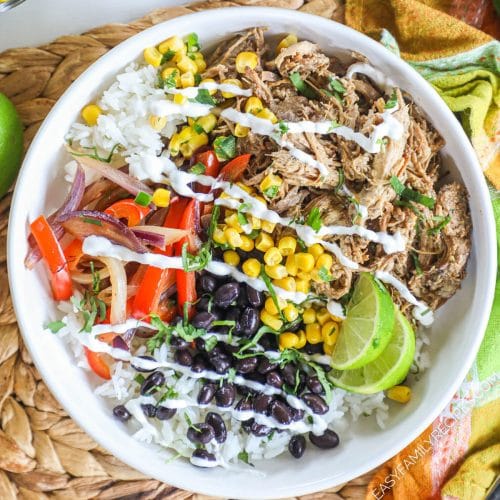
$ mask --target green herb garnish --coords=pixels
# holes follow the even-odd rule
[[[288,125],[282,120],[281,119],[278,123],[278,129],[281,136],[282,134],[282,136],[288,132],[289,130],[289,129]]]
[[[397,104],[397,94],[395,90],[394,90],[391,95],[391,96],[387,102],[385,104],[385,109],[390,109],[394,108]]]
[[[204,164],[200,162],[198,162],[192,166],[189,170],[190,173],[198,175],[204,174],[206,170],[206,168]]]
[[[213,106],[217,104],[215,100],[210,94],[208,90],[203,88],[198,90],[198,92],[197,96],[193,99],[188,99],[192,102],[197,102],[203,104],[207,104]]]
[[[247,451],[246,450],[242,450],[244,451],[239,452],[237,456],[238,459],[247,464],[251,466],[253,466],[254,465],[249,462],[249,455]]]
[[[84,324],[80,332],[83,332],[90,333],[97,318],[101,321],[105,319],[106,313],[106,304],[101,299],[97,298],[97,292],[86,290],[81,300],[79,300],[74,296],[70,299],[73,305],[78,311],[82,313]]]
[[[45,329],[47,329],[51,331],[52,333],[56,333],[60,331],[62,328],[66,326],[66,324],[62,321],[61,320],[57,321],[49,322],[50,323],[46,324]]]
[[[418,203],[430,209],[434,208],[435,203],[435,199],[424,195],[412,189],[405,186],[396,176],[392,176],[390,180],[391,185],[397,195],[399,195],[401,199]]]
[[[331,120],[330,125],[328,131],[328,132],[332,132],[335,129],[340,127],[341,125],[340,123],[335,120]]]
[[[339,180],[337,184],[334,189],[335,194],[336,193],[339,193],[343,187],[345,183],[345,175],[344,170],[341,166],[338,171],[339,176]]]
[[[192,126],[193,129],[198,135],[204,133],[205,131],[203,127],[199,124],[195,122]]]
[[[194,32],[187,35],[186,39],[187,51],[191,53],[192,52],[198,52],[201,48],[199,41],[198,35]]]
[[[72,156],[81,157],[87,157],[106,163],[110,163],[115,150],[121,145],[117,142],[112,148],[109,153],[107,157],[101,157],[99,154],[96,146],[92,147],[85,147],[82,149],[88,149],[93,151],[93,154],[83,153],[76,152],[72,150],[71,153]]]
[[[331,76],[329,78],[329,83],[330,89],[336,92],[342,96],[346,91],[346,89],[343,85],[338,79]]]
[[[205,339],[204,340],[205,344],[204,345],[206,352],[208,352],[212,351],[218,342],[218,338],[214,335],[213,335]]]
[[[176,88],[176,81],[177,77],[179,74],[177,70],[173,70],[167,77],[167,78],[162,80],[162,88],[167,87],[168,89],[172,89]]]
[[[266,274],[264,265],[261,265],[261,271],[260,276],[262,280],[263,280],[270,295],[275,306],[277,311],[279,311],[281,318],[284,320],[283,312],[281,310],[276,292],[269,276]]]
[[[146,207],[151,203],[152,197],[151,195],[145,192],[141,191],[136,195],[135,201],[136,204]]]
[[[436,225],[428,229],[427,232],[430,235],[435,235],[440,233],[442,229],[448,225],[451,220],[451,215],[446,215],[448,216],[434,216],[432,217],[432,221],[437,223]]]
[[[316,233],[319,231],[322,226],[322,222],[321,215],[320,211],[318,207],[314,207],[309,214],[306,220],[306,225],[310,226]]]
[[[319,270],[318,271],[318,275],[322,281],[327,282],[329,282],[333,280],[333,277],[325,266],[321,266]]]
[[[291,82],[300,94],[301,94],[309,99],[313,99],[317,98],[317,94],[315,90],[308,84],[304,81],[298,72],[294,72],[289,75],[289,78]]]
[[[418,253],[414,251],[411,251],[410,254],[412,258],[415,268],[416,274],[418,275],[422,275],[423,273],[419,258]]]
[[[249,223],[246,215],[242,212],[248,210],[252,207],[249,203],[243,203],[241,204],[240,204],[237,210],[237,219],[240,225],[243,226]]]
[[[263,191],[263,193],[267,198],[272,199],[278,194],[279,190],[279,186],[275,185],[273,185]]]
[[[212,259],[212,253],[209,244],[202,245],[200,249],[196,255],[189,253],[187,249],[189,243],[185,242],[182,247],[182,252],[181,254],[183,266],[184,271],[188,272],[197,271],[204,269],[209,263]]]
[[[232,159],[236,156],[236,138],[232,135],[228,136],[220,136],[215,139],[213,143],[214,149],[217,157],[220,161],[224,161]]]
[[[168,49],[162,56],[162,58],[160,64],[162,65],[169,61],[175,56],[176,52],[170,49]]]

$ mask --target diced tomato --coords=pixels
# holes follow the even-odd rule
[[[139,205],[132,199],[124,199],[114,203],[103,211],[104,212],[118,219],[126,219],[129,227],[138,225],[145,216],[149,214],[151,208]]]
[[[104,358],[103,353],[96,352],[92,351],[86,347],[84,347],[85,352],[88,363],[92,370],[100,377],[107,380],[111,379],[110,369]]]
[[[248,166],[251,154],[244,154],[234,158],[225,165],[223,167],[220,171],[220,176],[223,180],[233,182],[237,182],[241,178],[243,174],[246,170]]]
[[[33,235],[51,275],[51,282],[53,295],[56,300],[68,300],[72,294],[72,283],[66,259],[62,249],[50,225],[44,216],[41,215],[31,223],[30,227]]]
[[[201,162],[205,166],[205,170],[204,175],[213,177],[217,177],[219,173],[219,161],[214,151],[213,150],[209,150],[195,155],[195,163]],[[208,193],[210,191],[210,187],[196,184],[196,191],[204,193]]]

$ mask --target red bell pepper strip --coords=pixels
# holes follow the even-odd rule
[[[53,295],[56,300],[68,300],[72,294],[72,283],[67,262],[62,249],[53,231],[45,217],[41,215],[31,223],[30,228],[44,260],[51,274],[51,282]]]
[[[243,174],[246,170],[248,166],[251,154],[244,154],[234,158],[225,165],[221,170],[219,175],[223,180],[233,182],[239,181]]]
[[[133,199],[124,199],[114,203],[104,210],[104,212],[118,219],[126,219],[129,227],[138,225],[145,216],[150,213],[150,207],[138,205]]]
[[[184,313],[184,305],[187,304],[187,310],[188,318],[191,319],[195,312],[194,304],[197,298],[196,287],[196,279],[195,272],[187,272],[183,270],[176,270],[177,295],[178,303],[178,311],[182,316]],[[197,239],[196,228],[198,227],[200,214],[200,202],[193,198],[189,203],[184,212],[181,220],[179,224],[179,229],[189,230],[190,234],[175,244],[176,246],[176,255],[181,257],[183,245],[186,243],[188,244],[187,250],[192,253],[196,252],[198,248],[195,242]]]
[[[158,309],[161,295],[167,288],[175,284],[175,270],[169,269],[162,269],[151,266],[148,266],[143,277],[135,296],[132,308],[132,316],[138,319],[145,319],[152,313],[158,313]],[[177,198],[170,203],[170,207],[164,223],[164,227],[178,228],[185,209],[189,202],[187,198]],[[173,255],[173,250],[172,246],[168,246],[165,250],[155,249],[153,253],[159,253],[165,255]]]
[[[83,252],[82,248],[83,242],[78,239],[74,239],[64,250],[64,255],[66,259],[68,266],[69,271],[75,271],[77,268],[80,261],[83,256]]]
[[[210,150],[195,154],[195,163],[201,162],[205,166],[205,170],[204,175],[213,177],[217,177],[219,173],[219,161],[214,151]],[[196,189],[198,192],[207,193],[210,191],[210,187],[196,184]]]
[[[104,359],[103,353],[97,352],[92,351],[86,347],[84,347],[85,352],[88,363],[92,370],[96,374],[103,379],[110,380],[111,378],[110,368]]]

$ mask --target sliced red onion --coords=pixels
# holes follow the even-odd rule
[[[112,347],[115,348],[124,350],[128,351],[129,349],[129,347],[125,340],[119,335],[115,337],[114,338],[112,342]]]
[[[135,196],[140,192],[144,192],[152,195],[152,190],[144,183],[120,170],[119,168],[113,167],[109,164],[89,157],[74,157],[75,161],[84,166],[92,169],[100,173],[104,177],[110,180]]]
[[[85,186],[85,174],[83,168],[78,164],[73,182],[73,183],[67,196],[60,208],[50,215],[47,219],[52,228],[57,239],[60,240],[64,234],[64,230],[57,221],[58,217],[73,211],[77,210],[84,194]],[[30,246],[30,249],[25,259],[25,266],[30,269],[41,259],[41,255],[34,238],[31,233],[28,237],[28,242]]]
[[[132,232],[145,244],[151,245],[159,248],[163,250],[166,246],[174,243],[182,239],[187,235],[187,231],[169,228],[154,226],[138,226],[131,228]]]
[[[130,229],[118,219],[110,215],[103,212],[86,210],[81,210],[62,215],[57,220],[65,230],[81,240],[89,236],[102,236],[117,244],[124,246],[132,250],[140,253],[144,253],[148,251],[147,249]]]

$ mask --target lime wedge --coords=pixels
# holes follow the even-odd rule
[[[370,363],[360,368],[352,370],[332,370],[328,373],[328,377],[334,385],[349,391],[362,394],[371,394],[385,390],[398,384],[405,378],[411,366],[415,351],[415,336],[410,324],[403,314],[394,305],[395,313],[395,321],[393,333],[390,342],[380,356]]]
[[[347,307],[346,319],[343,321],[339,337],[332,355],[331,364],[333,368],[340,370],[359,368],[371,362],[381,354],[390,341],[394,324],[394,306],[390,295],[381,282],[369,273],[361,273],[354,289],[353,294]]]

